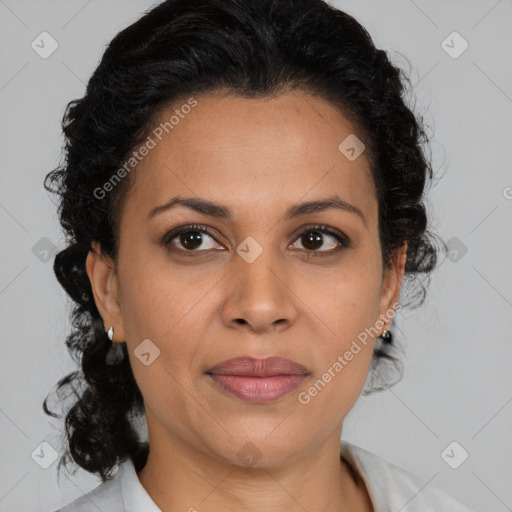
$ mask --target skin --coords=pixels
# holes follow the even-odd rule
[[[94,242],[85,265],[106,330],[114,325],[114,342],[127,342],[133,373],[144,398],[151,451],[146,466],[137,474],[142,484],[161,510],[258,511],[373,511],[364,481],[352,473],[338,452],[344,419],[360,395],[370,367],[375,337],[306,405],[299,403],[297,394],[307,390],[348,349],[359,334],[393,311],[399,299],[406,257],[406,243],[394,254],[389,272],[383,273],[378,232],[378,205],[365,153],[351,162],[338,149],[340,142],[357,131],[338,109],[324,99],[297,90],[269,99],[247,99],[231,95],[197,96],[198,105],[137,165],[121,216],[119,254],[115,263]],[[311,373],[296,390],[268,404],[251,404],[221,390],[203,373],[216,363],[239,356],[267,357],[273,355],[289,358],[305,366]],[[212,218],[179,205],[148,220],[148,212],[178,195],[205,198],[231,208],[233,219]],[[172,229],[192,223],[211,226],[217,238],[203,233],[203,243],[190,258],[182,254],[179,236],[167,249],[158,242]],[[365,220],[352,213],[332,208],[289,220],[283,217],[288,208],[298,203],[335,195],[362,210]],[[343,232],[352,244],[329,256],[307,257],[312,252],[324,252],[340,245],[330,234],[323,234],[323,245],[310,251],[302,233],[318,222]],[[251,264],[237,254],[236,247],[250,235],[264,250]],[[148,367],[133,354],[143,339],[150,339],[161,353]],[[252,465],[244,465],[237,455],[248,441],[258,449]],[[175,106],[161,115],[162,121],[168,120]]]

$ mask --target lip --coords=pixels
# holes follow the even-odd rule
[[[276,400],[296,389],[309,374],[308,370],[298,363],[281,357],[272,356],[262,359],[247,357],[240,357],[222,362],[209,369],[206,373],[222,390],[251,403],[265,403]]]

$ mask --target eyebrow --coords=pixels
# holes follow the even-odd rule
[[[233,219],[232,211],[227,207],[213,201],[192,197],[183,197],[177,196],[163,204],[152,209],[147,216],[150,219],[177,206],[182,206],[204,215],[216,218]],[[358,216],[366,227],[366,220],[362,211],[357,207],[348,203],[335,195],[330,197],[299,203],[293,206],[285,213],[284,218],[290,220],[308,214],[320,212],[332,208],[341,210]]]

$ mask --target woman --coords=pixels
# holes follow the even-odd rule
[[[381,379],[401,367],[390,331],[404,279],[423,278],[435,269],[437,252],[427,222],[423,194],[433,171],[420,146],[425,135],[420,122],[404,103],[401,75],[355,19],[319,0],[174,0],[163,2],[116,36],[108,47],[81,100],[70,102],[62,124],[67,143],[65,163],[47,177],[46,188],[61,195],[60,216],[70,245],[55,257],[55,275],[76,304],[67,344],[82,370],[59,382],[59,389],[79,382],[78,398],[65,417],[68,451],[60,463],[72,462],[103,479],[101,486],[61,509],[114,511],[235,510],[469,511],[467,507],[433,486],[424,487],[419,478],[340,438],[344,419],[361,394],[391,386]],[[143,442],[135,421],[146,421],[148,442]],[[418,280],[414,299],[423,299],[424,287]]]

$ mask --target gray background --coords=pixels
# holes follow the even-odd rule
[[[512,73],[510,69],[512,1],[371,0],[331,2],[357,18],[369,31],[378,47],[388,50],[393,61],[409,72],[404,56],[412,62],[411,78],[417,99],[417,109],[434,132],[432,142],[434,170],[445,175],[430,197],[434,226],[454,251],[434,276],[427,301],[420,310],[401,312],[398,317],[399,337],[407,341],[407,363],[402,381],[390,391],[359,400],[343,427],[345,438],[420,476],[426,485],[440,486],[476,510],[512,511],[512,388],[511,355],[512,279],[511,262],[512,178],[509,150],[511,145]],[[60,248],[63,242],[52,198],[42,189],[43,176],[58,164],[62,141],[60,123],[67,102],[83,95],[86,81],[95,68],[108,41],[154,3],[141,1],[0,1],[1,62],[0,66],[1,152],[0,222],[3,251],[0,273],[0,326],[2,342],[0,419],[2,458],[0,481],[0,510],[48,511],[94,488],[100,480],[81,470],[57,484],[56,461],[44,470],[30,456],[45,441],[59,451],[60,422],[45,415],[40,404],[59,378],[75,368],[63,343],[69,326],[67,300],[43,255],[50,243]],[[48,59],[42,59],[30,46],[43,30],[49,32],[60,46]],[[450,468],[440,454],[455,440],[470,456],[458,469]],[[447,54],[441,43],[456,30],[470,45],[457,59]],[[460,458],[461,449],[456,447],[451,460]],[[448,42],[457,52],[462,41]]]

